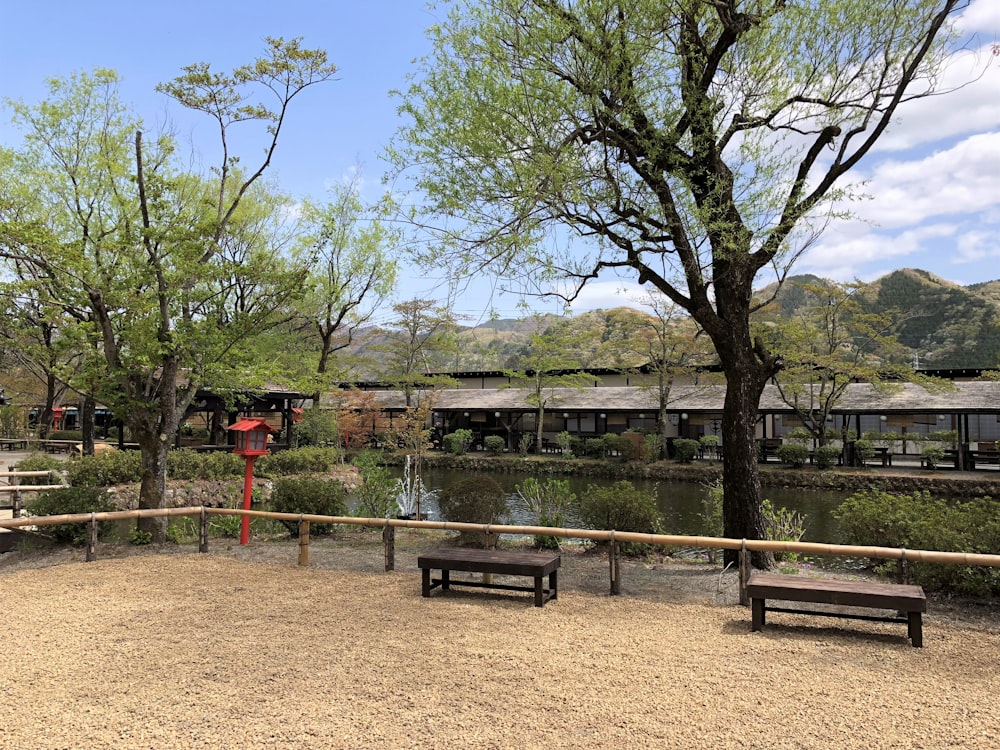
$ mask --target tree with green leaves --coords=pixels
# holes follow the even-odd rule
[[[320,206],[307,204],[304,211],[310,230],[304,239],[304,253],[312,270],[307,281],[307,290],[299,306],[300,329],[316,341],[319,353],[314,372],[321,377],[331,370],[331,356],[351,346],[359,329],[368,323],[395,288],[398,264],[390,255],[401,242],[400,233],[385,220],[384,211],[377,206],[363,206],[356,181],[333,188],[330,202]]]
[[[382,376],[385,381],[402,391],[408,408],[414,405],[414,397],[424,390],[454,384],[454,380],[436,371],[447,366],[458,352],[456,317],[448,307],[427,299],[411,299],[392,306],[395,317],[384,326],[385,341],[374,347],[387,355]]]
[[[411,167],[421,200],[412,218],[430,233],[426,263],[445,263],[463,275],[488,272],[520,279],[542,291],[551,279],[569,280],[569,298],[602,273],[623,272],[659,291],[692,317],[714,344],[728,384],[722,430],[726,437],[724,516],[727,537],[760,539],[764,531],[755,439],[757,408],[764,385],[782,368],[782,356],[751,335],[755,282],[785,275],[850,190],[844,179],[878,141],[905,102],[934,92],[950,38],[950,18],[968,5],[968,0],[873,0],[864,4],[842,0],[517,0],[454,1],[430,33],[433,49],[402,98],[401,114],[408,117],[390,151],[400,177]],[[755,564],[769,565],[766,555],[754,555]]]
[[[535,450],[541,452],[546,409],[558,403],[560,390],[568,388],[580,389],[593,384],[595,378],[593,374],[580,372],[582,364],[575,353],[581,350],[586,334],[571,327],[568,320],[554,319],[550,316],[535,313],[532,317],[535,327],[527,342],[521,349],[517,368],[504,371],[511,383],[507,387],[520,389],[526,391],[525,400],[535,408]],[[508,433],[512,425],[507,425]]]
[[[868,286],[859,282],[845,283],[830,282],[826,284],[800,284],[806,304],[800,305],[790,318],[779,318],[759,326],[760,335],[770,348],[785,352],[785,367],[773,378],[781,398],[789,406],[818,445],[826,445],[832,412],[851,382],[867,382],[882,390],[890,390],[895,382],[915,380],[916,375],[908,363],[908,350],[897,342],[894,332],[900,321],[899,313],[892,310],[873,312],[866,310],[862,299]]]
[[[222,319],[218,302],[220,280],[237,271],[223,248],[245,225],[258,183],[270,166],[293,99],[308,88],[334,76],[324,51],[304,49],[298,40],[268,39],[264,55],[230,73],[215,72],[205,63],[188,66],[180,77],[157,88],[185,107],[206,113],[216,122],[221,156],[209,176],[193,174],[176,157],[173,141],[165,135],[147,138],[143,124],[118,100],[116,75],[108,70],[49,81],[49,98],[37,105],[14,102],[15,121],[25,132],[24,146],[2,163],[11,167],[0,176],[4,196],[0,206],[0,257],[35,267],[52,287],[50,297],[78,322],[79,336],[93,335],[97,349],[79,348],[88,355],[80,367],[80,375],[99,385],[95,396],[125,421],[142,452],[142,477],[139,508],[165,507],[166,455],[188,406],[201,386],[245,387],[255,379],[255,359],[242,344],[273,321],[274,313],[296,287],[267,290],[268,299]],[[229,143],[240,125],[263,126],[265,145],[260,159],[243,166]],[[140,525],[161,541],[165,532],[163,519],[145,519]],[[24,208],[18,221],[7,221],[11,201]],[[253,264],[258,272],[272,273],[264,264]]]

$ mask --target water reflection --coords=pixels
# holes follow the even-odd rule
[[[783,507],[805,514],[807,523],[803,541],[838,543],[842,541],[839,526],[831,513],[850,493],[843,492],[765,487],[762,494],[777,507]],[[644,491],[655,491],[659,507],[664,516],[666,532],[672,534],[701,534],[701,517],[706,490],[703,485],[696,483],[634,479],[631,484]],[[425,468],[421,478],[429,489],[444,489],[469,476],[466,472]],[[558,477],[568,480],[573,491],[580,496],[590,484],[604,486],[614,484],[615,480],[590,477]],[[512,494],[516,485],[531,475],[525,474],[495,473],[489,475]],[[512,522],[516,524],[532,524],[537,520],[515,512]],[[578,519],[566,519],[569,526],[578,526]],[[438,508],[431,508],[435,515]]]

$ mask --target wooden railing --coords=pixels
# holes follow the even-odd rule
[[[429,521],[348,517],[204,507],[137,510],[45,516],[0,520],[0,529],[75,523],[89,524],[86,561],[96,560],[98,523],[144,518],[196,516],[200,517],[199,552],[208,552],[208,516],[240,516],[297,522],[299,530],[299,566],[309,566],[309,524],[318,523],[382,528],[386,572],[394,569],[395,531],[398,527],[491,534],[539,535],[610,543],[609,568],[611,594],[620,594],[620,543],[634,543],[658,546],[733,550],[739,552],[740,602],[746,604],[745,588],[749,573],[749,556],[753,551],[896,560],[903,564],[918,562],[1000,568],[1000,555],[853,545],[737,539],[684,535],[652,534],[622,531]]]
[[[6,484],[0,484],[0,509],[10,509],[14,518],[20,518],[23,507],[22,493],[29,492],[36,492],[63,488],[67,486],[63,484],[27,485],[20,484],[18,480],[24,477],[47,477],[51,480],[58,479],[57,472],[46,470],[36,471],[14,471],[0,472],[0,481],[6,480]],[[10,505],[3,502],[4,496],[10,496]]]

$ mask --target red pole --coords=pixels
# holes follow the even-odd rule
[[[243,510],[251,510],[251,504],[253,473],[253,466],[256,456],[246,456],[246,462],[243,497]],[[250,519],[247,515],[242,517],[240,545],[247,545],[249,541],[249,531]]]

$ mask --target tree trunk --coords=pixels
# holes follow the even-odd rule
[[[724,536],[733,539],[763,539],[765,535],[762,507],[757,445],[755,433],[760,397],[765,383],[760,379],[747,376],[748,371],[761,369],[752,365],[744,366],[727,373],[727,387],[722,426],[725,445],[725,458],[723,462],[723,477],[724,495],[723,502]],[[751,559],[755,567],[766,569],[773,566],[773,558],[770,554],[754,552]],[[738,553],[734,550],[726,550],[724,556],[725,564],[738,564]]]
[[[88,394],[84,396],[81,407],[82,454],[87,455],[94,455],[95,430],[95,421],[96,403],[94,397]]]
[[[157,431],[140,431],[133,425],[133,431],[140,446],[141,454],[141,482],[138,505],[140,509],[161,509],[166,507],[166,467],[170,441],[168,436]],[[141,530],[152,534],[154,543],[162,543],[166,541],[167,518],[145,518],[139,519],[137,526]]]

